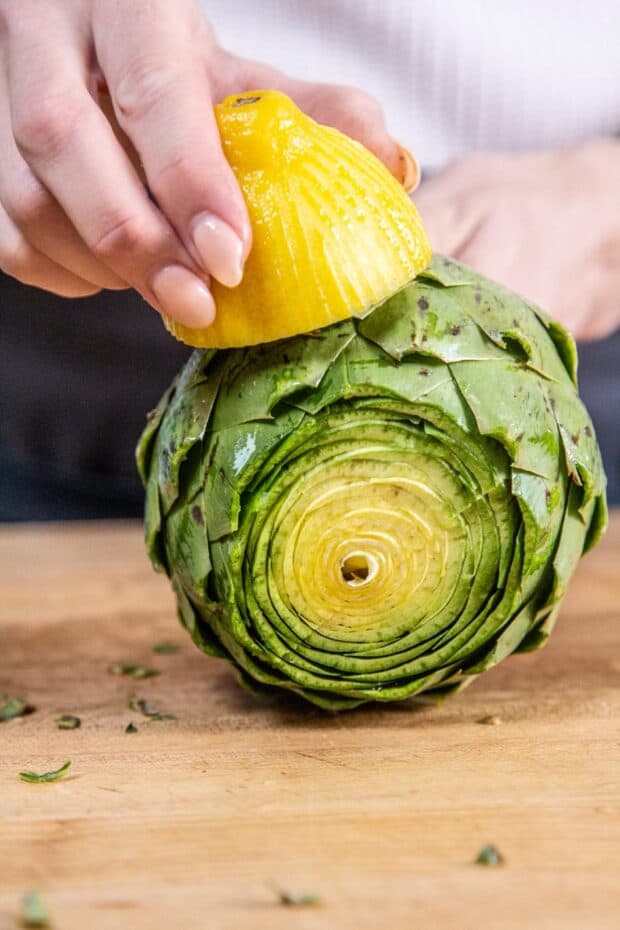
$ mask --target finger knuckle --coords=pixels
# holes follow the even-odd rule
[[[155,172],[149,178],[149,187],[156,200],[161,199],[172,181],[176,190],[192,190],[204,184],[204,172],[201,176],[200,167],[193,158],[185,154],[178,154],[168,160]]]
[[[129,259],[135,260],[136,256],[149,249],[150,240],[144,221],[135,215],[120,212],[111,214],[101,225],[90,244],[91,252],[103,262],[126,265]]]
[[[150,55],[143,55],[135,58],[127,63],[114,88],[114,98],[121,118],[128,121],[140,120],[149,114],[165,96],[175,79],[175,71],[171,66]]]
[[[378,118],[382,118],[383,112],[381,105],[373,95],[363,90],[356,88],[341,88],[342,100],[342,104],[348,109],[352,116],[363,122],[368,123],[376,121]]]
[[[52,157],[61,152],[71,140],[83,114],[83,104],[69,91],[57,90],[38,97],[34,106],[31,100],[25,101],[14,110],[12,120],[15,141],[21,153],[26,159],[43,156]]]

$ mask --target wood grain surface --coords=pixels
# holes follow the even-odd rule
[[[167,580],[153,573],[143,552],[140,527],[134,524],[86,524],[61,527],[4,527],[0,532],[0,692],[26,698],[38,707],[36,714],[0,724],[0,930],[14,930],[23,891],[36,887],[44,897],[57,930],[201,930],[418,928],[513,930],[616,930],[620,925],[620,516],[617,512],[604,543],[582,562],[550,644],[540,653],[510,658],[444,706],[420,710],[404,703],[332,716],[290,700],[259,701],[239,689],[226,663],[201,656],[177,625]],[[20,769],[52,769],[72,758],[71,774],[56,784],[34,785],[19,781]],[[160,668],[160,676],[136,682],[109,674],[109,664],[122,659]],[[179,719],[153,722],[127,708],[132,692]],[[322,902],[314,907],[285,907],[278,903],[277,890],[316,893]],[[506,858],[497,869],[473,864],[480,846],[493,842]],[[60,732],[53,722],[59,712],[80,715],[81,729]],[[155,655],[151,645],[161,639],[175,640],[181,648],[175,655]],[[491,713],[503,721],[494,727],[476,722]],[[124,732],[130,720],[139,727],[135,735]]]

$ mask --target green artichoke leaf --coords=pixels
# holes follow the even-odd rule
[[[554,384],[548,386],[550,401],[560,438],[567,471],[573,482],[583,488],[582,497],[582,508],[586,507],[605,485],[605,477],[592,422],[583,404],[574,396],[574,392],[566,385]]]
[[[492,342],[466,311],[461,300],[452,291],[422,283],[400,291],[357,324],[358,331],[366,338],[374,342],[396,361],[400,361],[407,355],[420,354],[446,362],[468,360],[505,359],[505,353]]]
[[[506,289],[486,286],[479,289],[462,287],[462,292],[449,292],[453,300],[458,300],[489,339],[503,351],[504,360],[508,354],[517,362],[531,369],[546,380],[567,381],[567,371],[553,344],[546,338],[543,325],[539,319],[521,299]]]
[[[137,469],[143,485],[146,489],[154,443],[162,420],[171,398],[175,391],[178,378],[175,378],[169,387],[164,393],[156,407],[147,414],[147,423],[136,447],[135,454]]]
[[[204,490],[205,495],[204,508],[209,539],[215,541],[237,529],[241,494],[261,465],[288,435],[299,428],[304,418],[303,411],[290,409],[274,420],[266,422],[254,421],[249,424],[210,434],[207,449],[207,472]]]
[[[467,667],[466,674],[478,675],[496,665],[517,650],[533,625],[536,610],[534,602],[529,602],[524,606],[509,620],[504,629],[492,643],[483,656],[473,665]]]
[[[603,491],[596,496],[592,513],[583,547],[583,554],[594,548],[601,539],[604,534],[608,524],[608,511],[606,497]]]
[[[549,596],[544,602],[544,606],[552,606],[565,595],[569,580],[577,565],[584,550],[584,540],[586,536],[586,526],[590,524],[587,516],[591,519],[597,505],[597,500],[592,500],[587,506],[587,514],[582,513],[581,490],[575,483],[570,483],[562,527],[557,546],[553,555],[552,563],[554,575],[553,585]]]
[[[470,285],[479,289],[483,286],[484,280],[479,274],[469,267],[443,255],[435,253],[428,268],[419,274],[415,280],[419,282],[430,281],[440,285],[444,288],[449,288],[457,286]]]
[[[162,418],[159,430],[160,449],[158,478],[163,512],[167,513],[176,501],[179,491],[179,475],[181,466],[196,443],[202,440],[209,424],[212,410],[217,398],[224,369],[221,358],[215,358],[213,350],[205,352],[194,352],[180,375],[175,391]]]
[[[162,534],[163,520],[160,491],[158,481],[158,465],[161,455],[161,435],[158,429],[149,441],[152,443],[151,462],[148,467],[146,478],[144,524],[146,550],[156,571],[169,573],[167,555]],[[163,417],[165,410],[161,410],[160,422]]]
[[[212,425],[212,430],[217,431],[256,421],[273,419],[272,412],[277,405],[293,394],[314,389],[320,384],[325,374],[355,336],[352,322],[347,320],[313,334],[300,336],[244,350],[230,358]]]
[[[162,572],[167,570],[167,561],[165,553],[162,547],[161,532],[162,526],[159,487],[155,476],[150,475],[146,485],[144,518],[145,542],[148,555],[156,570]]]
[[[562,503],[565,492],[566,478],[560,475],[556,483],[551,483],[547,479],[531,473],[513,468],[511,485],[513,494],[518,499],[525,527],[525,541],[524,574],[526,578],[546,564],[554,550],[556,539],[562,525],[564,513]],[[537,575],[529,583],[535,583]]]
[[[187,591],[200,603],[207,601],[206,585],[212,568],[205,516],[200,495],[186,503],[184,500],[177,500],[167,516],[165,526],[165,545],[169,563],[177,568],[175,573]]]
[[[450,367],[441,361],[423,357],[413,357],[404,364],[397,364],[378,346],[361,337],[350,343],[327,372],[317,390],[307,397],[292,397],[289,402],[309,414],[315,415],[324,408],[356,398],[384,398],[416,404],[423,403],[435,409],[438,417],[444,422],[448,419],[467,433],[475,426],[475,421],[450,374]],[[415,415],[412,406],[411,415]]]
[[[521,653],[535,651],[543,647],[546,643],[558,618],[561,604],[557,603],[553,608],[544,612],[541,618],[536,617],[536,622],[517,647],[514,652]]]
[[[428,279],[445,286],[435,290],[442,300],[454,305],[453,315],[466,314],[485,334],[490,341],[503,350],[508,350],[517,361],[521,361],[547,379],[566,380],[566,375],[575,384],[576,354],[574,342],[568,333],[541,310],[501,286],[482,278],[471,269],[447,259],[447,265],[440,257],[427,272],[418,277],[417,281]],[[424,301],[436,314],[438,309],[431,296],[425,295]],[[457,319],[452,319],[450,327],[460,336],[461,330]],[[545,339],[542,329],[546,329],[552,339]],[[410,288],[408,293],[413,295],[414,289]],[[467,360],[464,355],[457,360]],[[444,320],[444,311],[440,314]]]
[[[572,384],[577,388],[578,380],[577,376],[578,362],[577,349],[574,339],[566,329],[539,307],[525,300],[524,303],[531,311],[545,328],[561,362]]]
[[[544,385],[534,372],[510,361],[501,360],[486,366],[471,362],[451,363],[450,369],[461,393],[473,415],[480,433],[495,438],[506,450],[515,467],[547,479],[553,484],[557,479],[560,467],[560,444],[555,417]],[[493,384],[493,390],[489,391],[489,383]]]
[[[184,626],[199,649],[207,654],[215,657],[230,658],[228,653],[217,638],[211,626],[203,620],[200,612],[186,592],[183,582],[176,575],[170,580],[177,599],[177,611],[180,622]],[[203,603],[200,608],[206,609]],[[214,605],[213,612],[218,610]]]

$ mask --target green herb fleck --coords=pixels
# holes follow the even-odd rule
[[[490,844],[486,844],[480,849],[475,860],[477,864],[494,867],[502,865],[505,861],[503,856],[499,850],[494,846]]]
[[[297,892],[280,889],[277,889],[277,895],[279,904],[288,907],[310,907],[320,905],[321,899],[317,894],[310,892]]]
[[[36,711],[36,707],[18,698],[9,698],[4,696],[0,696],[0,722],[6,721],[31,714]]]
[[[151,716],[158,713],[157,709],[146,699],[139,699],[135,696],[129,697],[128,705],[129,709],[140,713],[146,716]]]
[[[494,726],[502,724],[502,719],[497,715],[491,714],[483,717],[476,721],[478,724],[485,725]]]
[[[25,894],[22,902],[21,921],[21,926],[27,928],[48,928],[52,925],[49,913],[46,908],[39,893],[35,890],[31,890]]]
[[[122,676],[129,676],[135,679],[146,679],[162,674],[159,670],[143,666],[130,663],[125,663],[119,662],[110,666],[109,670],[111,674]]]
[[[75,715],[62,715],[55,717],[55,722],[58,728],[62,730],[73,730],[79,728],[81,725],[81,719]]]
[[[152,648],[154,653],[159,654],[167,655],[176,653],[180,650],[180,646],[174,642],[166,641],[159,641],[154,644]]]
[[[72,764],[71,760],[68,760],[63,766],[56,770],[40,774],[30,771],[23,771],[18,774],[22,781],[30,783],[46,783],[58,781],[64,777],[70,769]]]
[[[138,712],[152,720],[173,720],[177,719],[175,715],[160,713],[147,699],[139,699],[133,696],[129,700],[128,705],[130,709]]]
[[[127,733],[137,733],[138,729],[134,723],[130,722],[125,729],[126,734]]]

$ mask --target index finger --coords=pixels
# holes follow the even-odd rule
[[[194,258],[204,269],[226,285],[235,286],[239,281],[252,238],[246,207],[235,177],[223,153],[215,119],[204,48],[208,45],[208,25],[195,5],[181,0],[173,5],[167,0],[142,0],[137,3],[119,5],[114,17],[110,18],[103,7],[94,20],[94,39],[99,63],[107,81],[118,122],[139,153],[149,186],[159,205]]]
[[[54,197],[94,256],[114,271],[120,279],[135,287],[154,307],[191,327],[210,325],[214,312],[213,301],[200,271],[159,209],[152,203],[109,124],[87,90],[83,44],[54,4],[28,5],[15,26],[8,57],[10,102],[14,136],[22,156],[50,194]],[[43,27],[33,19],[35,12],[41,15]]]

